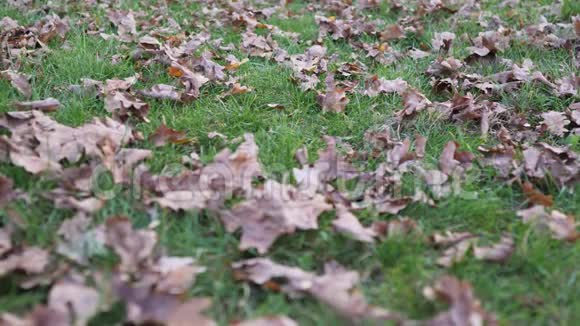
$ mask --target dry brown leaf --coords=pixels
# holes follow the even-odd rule
[[[412,198],[408,197],[391,197],[391,195],[387,195],[383,196],[375,196],[375,198],[371,200],[366,200],[372,203],[377,212],[382,213],[388,213],[394,215],[398,214],[402,210],[409,204],[412,202]]]
[[[361,1],[357,1],[357,7],[362,10],[367,9],[378,8],[380,5],[381,1],[379,0],[359,0]]]
[[[570,122],[566,117],[563,112],[549,111],[541,115],[543,119],[542,123],[545,128],[552,134],[556,136],[562,136],[569,130],[565,128]]]
[[[229,96],[243,94],[254,91],[253,90],[253,89],[247,86],[241,85],[241,84],[237,82],[233,82],[232,84],[231,82],[231,88],[227,91],[220,95],[220,98],[223,98]]]
[[[38,29],[38,41],[44,44],[48,44],[48,42],[56,37],[58,37],[63,40],[70,29],[68,21],[66,17],[62,19],[54,13],[47,15],[33,25]]]
[[[375,238],[378,234],[374,231],[372,227],[368,228],[363,227],[358,218],[342,205],[338,205],[336,210],[337,218],[331,222],[335,230],[341,233],[348,235],[356,240],[364,242],[373,243]]]
[[[396,24],[392,24],[387,26],[386,26],[384,31],[380,32],[380,40],[384,42],[386,42],[398,39],[405,38],[405,32],[403,28],[400,25]]]
[[[15,71],[8,70],[0,72],[0,76],[5,79],[11,82],[11,85],[21,94],[26,98],[30,98],[32,95],[32,88],[28,81],[28,78],[24,75]]]
[[[186,293],[194,283],[197,274],[205,272],[205,267],[197,266],[193,258],[189,257],[180,257],[164,256],[159,258],[155,264],[151,266],[151,271],[155,273],[157,277],[151,275],[147,275],[152,279],[156,279],[155,286],[156,291],[176,295],[178,295]]]
[[[70,281],[63,281],[55,284],[51,289],[48,296],[48,306],[49,308],[62,314],[66,314],[70,315],[71,325],[80,326],[88,325],[89,320],[99,312],[100,300],[100,293],[94,289],[78,283]]]
[[[442,58],[438,58],[430,64],[426,71],[426,75],[435,77],[442,78],[448,77],[454,79],[459,76],[459,70],[463,67],[463,63],[459,60],[451,57],[444,59]]]
[[[431,300],[440,300],[450,305],[448,310],[440,313],[431,319],[425,322],[427,325],[434,326],[473,326],[486,325],[491,326],[498,325],[496,318],[493,314],[484,310],[479,300],[475,297],[471,285],[452,276],[443,276],[435,282],[434,287],[427,287],[422,291],[426,297]]]
[[[484,247],[474,246],[473,251],[474,255],[477,259],[500,263],[504,262],[509,259],[512,255],[515,249],[515,243],[513,239],[510,235],[505,234],[501,238],[500,242],[489,247]]]
[[[16,316],[9,313],[5,313],[0,316],[0,321],[2,325],[17,326],[32,326],[36,325],[57,326],[70,325],[71,323],[68,313],[64,313],[61,311],[50,308],[42,305],[37,305],[32,311],[22,318]]]
[[[549,216],[545,221],[548,227],[552,233],[555,239],[571,241],[572,242],[576,241],[580,239],[580,232],[576,231],[580,223],[576,221],[574,215],[567,215],[556,210],[553,210]]]
[[[31,6],[33,1],[31,0],[7,0],[6,4],[7,3],[10,7],[11,6],[21,9],[26,9],[26,8]]]
[[[236,205],[230,210],[222,211],[221,218],[229,232],[233,232],[239,228],[243,229],[239,247],[241,251],[255,247],[261,255],[266,252],[280,235],[294,233],[296,229],[305,230],[318,228],[318,216],[324,211],[329,210],[333,207],[325,202],[324,196],[318,195],[311,197],[299,191],[290,185],[281,184],[268,179],[261,189],[254,190],[253,197]]]
[[[454,264],[462,260],[476,240],[475,236],[468,232],[462,232],[458,233],[449,231],[446,231],[444,235],[437,233],[431,236],[431,240],[435,246],[446,248],[441,257],[437,258],[437,264],[444,267],[450,267]]]
[[[120,40],[126,42],[130,42],[135,40],[137,36],[136,23],[135,17],[132,11],[112,10],[108,10],[107,16],[111,22],[117,27],[117,33]]]
[[[362,94],[373,97],[382,94],[387,94],[394,93],[403,94],[407,90],[408,86],[407,82],[399,78],[392,80],[386,80],[383,78],[379,78],[376,74],[369,79],[365,83],[365,89]]]
[[[350,320],[358,320],[371,319],[384,322],[388,320],[402,323],[403,317],[383,309],[369,305],[360,291],[353,289],[359,281],[359,276],[357,272],[346,270],[335,262],[327,263],[325,267],[325,273],[319,276],[294,267],[290,267],[278,264],[266,258],[255,258],[237,262],[232,264],[238,279],[250,281],[260,285],[264,285],[273,280],[281,280],[285,283],[280,284],[280,289],[291,297],[295,297],[307,294],[328,305],[341,315]]]
[[[190,62],[192,70],[200,73],[211,81],[217,82],[226,80],[225,79],[224,67],[217,63],[212,60],[214,55],[210,51],[205,51],[199,56],[194,56]]]
[[[12,180],[10,178],[0,175],[0,208],[1,208],[10,203],[11,203],[12,200],[16,198],[17,194],[14,190],[13,188],[14,184]]]
[[[323,140],[325,141],[327,146],[326,149],[318,151],[319,159],[313,164],[313,169],[318,171],[318,175],[320,176],[320,181],[327,182],[340,178],[348,180],[354,178],[359,175],[359,171],[342,156],[337,153],[336,146],[336,139],[329,136],[323,136]]]
[[[261,165],[258,158],[258,147],[252,134],[244,134],[244,142],[240,144],[233,154],[229,149],[225,149],[218,153],[214,158],[214,163],[210,164],[203,169],[203,175],[207,177],[207,184],[223,183],[222,190],[232,193],[239,190],[246,192],[250,191],[252,187],[252,183],[253,179],[263,174]]]
[[[439,33],[435,32],[434,35],[433,39],[431,41],[432,47],[434,51],[438,51],[442,50],[447,53],[450,49],[453,41],[456,37],[457,36],[453,33],[449,32],[445,32]]]
[[[513,147],[501,144],[490,148],[487,148],[482,146],[478,147],[478,151],[485,156],[479,160],[485,165],[493,166],[498,172],[501,177],[507,178],[512,170],[515,168],[515,164],[514,160],[515,156],[515,151]]]
[[[269,57],[273,55],[274,49],[278,47],[276,42],[272,40],[271,35],[268,35],[267,38],[255,34],[250,31],[245,32],[247,33],[242,34],[242,40],[241,47],[242,51],[250,56]]]
[[[228,62],[228,63],[225,67],[224,65],[224,69],[230,71],[234,71],[238,69],[241,65],[249,61],[249,59],[247,58],[245,58],[240,61],[234,56],[230,54],[230,55],[227,56],[226,59]]]
[[[117,216],[107,219],[105,232],[106,238],[106,244],[114,249],[115,253],[120,257],[121,262],[119,267],[122,272],[131,273],[138,272],[144,264],[147,264],[152,257],[153,251],[157,241],[157,235],[155,231],[149,230],[134,230],[131,221],[128,217]]]
[[[225,200],[236,194],[250,193],[252,189],[252,180],[262,175],[262,170],[258,157],[258,149],[252,134],[246,134],[244,142],[238,146],[237,150],[233,153],[227,148],[218,153],[214,158],[214,162],[199,170],[186,172],[173,177],[153,177],[148,187],[157,194],[145,201],[149,204],[155,202],[163,207],[167,207],[173,210],[197,210],[207,208],[220,208]]]
[[[543,178],[549,175],[552,177],[561,185],[573,184],[580,179],[580,159],[577,153],[565,146],[561,147],[549,145],[545,143],[540,142],[531,147],[527,148],[523,152],[524,173],[531,178]]]
[[[129,93],[120,91],[114,91],[107,94],[105,100],[105,108],[109,113],[113,113],[113,116],[123,121],[127,120],[131,116],[147,122],[148,121],[146,117],[149,111],[149,105]]]
[[[268,316],[259,318],[240,322],[235,322],[230,325],[233,326],[298,326],[298,323],[286,316]]]
[[[168,326],[214,326],[218,324],[202,314],[206,310],[211,306],[211,300],[206,298],[193,298],[182,304],[172,311],[165,323]]]
[[[164,124],[161,124],[149,138],[149,141],[152,142],[155,147],[163,146],[168,143],[181,144],[187,143],[189,141],[186,137],[186,133],[183,131],[178,131],[174,129],[168,127]]]
[[[413,116],[417,113],[422,111],[433,104],[426,97],[417,90],[412,88],[409,88],[402,93],[404,109],[396,113],[397,117],[401,119],[407,118]]]
[[[187,67],[176,62],[172,62],[170,67],[168,69],[171,75],[175,77],[178,77],[185,88],[185,92],[182,97],[183,100],[190,99],[197,99],[200,95],[200,88],[210,80],[201,74],[194,72]]]
[[[504,35],[499,31],[488,31],[484,32],[480,32],[478,37],[473,40],[474,46],[466,48],[472,53],[464,60],[468,63],[484,59],[486,60],[490,60],[494,59],[497,53],[502,51],[506,49],[509,45],[510,37]]]
[[[431,55],[431,53],[417,49],[413,48],[407,52],[408,56],[414,59],[421,59],[427,57]]]
[[[96,119],[77,128],[73,128],[59,124],[39,111],[6,112],[4,119],[0,119],[0,127],[10,130],[11,134],[10,138],[0,138],[0,144],[5,143],[7,147],[8,156],[13,164],[24,168],[29,172],[35,174],[46,171],[61,171],[61,162],[65,159],[69,162],[76,162],[84,155],[91,158],[100,157],[102,153],[98,144],[106,138],[113,143],[114,148],[118,148],[134,139],[130,127],[108,118]]]
[[[49,252],[37,247],[26,247],[13,251],[7,256],[0,260],[0,276],[3,276],[14,271],[21,271],[30,274],[38,274],[44,271],[48,265],[50,260],[50,256]]]
[[[323,112],[343,112],[349,102],[349,100],[344,89],[338,88],[337,89],[333,74],[329,74],[326,78],[326,88],[325,93],[318,93],[317,100],[318,104],[322,107]]]
[[[443,252],[442,256],[437,259],[437,264],[444,267],[450,267],[456,263],[461,262],[473,244],[475,239],[468,238],[458,242],[448,248]]]
[[[576,222],[574,216],[564,214],[554,209],[551,213],[547,213],[544,206],[537,205],[526,209],[518,210],[517,215],[522,218],[523,222],[529,224],[533,224],[542,228],[546,228],[551,231],[553,238],[560,240],[575,241],[580,239],[580,232],[577,231],[577,228],[580,223]]]
[[[557,96],[578,96],[580,87],[580,76],[573,75],[562,78],[555,81],[555,85],[554,90]]]
[[[522,186],[522,190],[530,203],[547,207],[553,206],[554,203],[551,195],[546,195],[534,188],[534,187],[530,182],[526,181]]]
[[[25,102],[15,102],[14,105],[18,110],[38,110],[44,112],[53,112],[59,109],[61,105],[59,101],[53,98],[47,98],[47,99],[35,101]]]
[[[440,156],[439,163],[439,169],[444,173],[450,176],[456,173],[460,174],[471,166],[471,162],[473,161],[474,157],[473,153],[467,152],[458,152],[459,144],[453,141],[447,143]]]
[[[112,289],[116,296],[120,298],[126,305],[126,321],[135,324],[151,323],[172,326],[213,326],[217,324],[202,314],[211,304],[210,299],[200,298],[192,298],[185,302],[181,297],[162,292],[158,292],[147,286],[131,285],[116,278],[113,281]]]
[[[105,237],[104,227],[100,226],[92,228],[90,227],[91,219],[84,214],[77,214],[74,218],[64,221],[61,225],[58,231],[60,237],[56,250],[60,254],[81,265],[87,265],[92,256],[99,253],[104,253]]]
[[[134,169],[140,162],[152,156],[152,152],[150,150],[131,148],[125,148],[117,150],[112,141],[108,141],[108,138],[104,138],[98,145],[101,150],[100,156],[102,165],[110,171],[114,182],[118,184],[127,183],[131,182]]]
[[[138,93],[146,97],[149,97],[157,99],[166,99],[176,101],[181,101],[182,94],[173,86],[164,84],[157,84],[153,86],[148,90],[142,90]],[[182,77],[180,75],[173,77]]]

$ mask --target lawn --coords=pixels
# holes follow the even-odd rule
[[[477,9],[453,5],[418,15],[416,0],[405,4],[408,9],[395,10],[394,1],[378,1],[379,5],[366,9],[351,5],[364,22],[383,21],[381,25],[400,24],[406,28],[400,36],[392,38],[369,31],[349,36],[319,35],[321,16],[331,24],[348,19],[340,1],[291,1],[282,9],[277,1],[258,1],[253,8],[277,8],[273,14],[256,13],[249,5],[228,7],[224,2],[179,0],[166,1],[59,1],[35,1],[24,9],[0,3],[0,17],[9,17],[22,26],[30,26],[50,13],[67,18],[70,29],[63,38],[54,37],[42,48],[37,45],[17,59],[2,53],[2,70],[13,70],[28,76],[33,92],[28,99],[5,78],[0,78],[0,109],[3,113],[15,111],[15,102],[56,98],[62,105],[46,115],[63,125],[79,128],[97,117],[111,117],[141,133],[125,146],[152,151],[143,162],[152,175],[176,176],[183,171],[213,164],[216,154],[227,148],[235,152],[246,133],[254,134],[263,175],[252,182],[254,189],[270,180],[297,185],[291,171],[302,167],[294,154],[305,146],[311,165],[327,147],[324,136],[335,137],[339,154],[360,172],[372,173],[388,161],[387,148],[375,153],[369,132],[389,131],[395,142],[420,135],[428,139],[420,165],[429,170],[437,170],[441,153],[450,141],[455,141],[459,149],[474,154],[471,167],[454,180],[454,192],[440,196],[420,179],[417,170],[396,165],[386,174],[401,177],[397,196],[412,196],[421,187],[434,202],[412,200],[396,213],[383,212],[372,205],[349,209],[365,225],[406,217],[415,222],[413,234],[386,235],[365,243],[338,231],[333,225],[340,200],[319,191],[331,208],[318,215],[318,227],[282,235],[264,252],[252,248],[240,251],[241,231],[230,232],[221,219],[224,211],[234,211],[252,195],[233,193],[219,209],[175,209],[148,199],[134,182],[117,182],[107,172],[93,180],[90,198],[98,198],[104,205],[86,214],[93,228],[119,216],[128,216],[135,229],[154,231],[158,238],[155,255],[191,257],[205,269],[179,298],[205,297],[212,300],[204,315],[223,325],[265,316],[286,315],[301,325],[336,325],[371,322],[369,316],[348,316],[306,292],[298,298],[287,294],[277,277],[259,286],[231,266],[234,262],[260,257],[322,275],[324,263],[332,261],[359,273],[360,281],[356,286],[370,304],[400,313],[410,320],[428,320],[448,308],[448,303],[426,299],[422,290],[446,274],[470,283],[483,308],[504,325],[574,325],[580,318],[580,240],[577,232],[566,240],[534,223],[524,223],[517,212],[539,204],[577,219],[580,215],[579,173],[580,127],[570,118],[574,103],[579,101],[577,80],[572,94],[561,95],[542,82],[517,80],[517,87],[488,92],[481,88],[441,90],[431,84],[441,76],[425,74],[436,59],[453,57],[463,61],[461,73],[489,76],[510,70],[510,62],[522,66],[527,58],[552,83],[579,72],[578,34],[559,36],[569,43],[553,46],[515,36],[543,22],[558,31],[558,23],[571,24],[578,11],[572,2],[563,1],[564,10],[550,10],[554,1],[482,1]],[[76,325],[115,325],[129,319],[127,305],[114,299],[96,279],[119,275],[121,257],[115,245],[97,244],[97,250],[80,249],[88,260],[82,264],[56,250],[62,241],[61,224],[84,210],[60,204],[47,194],[61,188],[62,174],[51,171],[32,173],[13,159],[5,158],[0,162],[0,175],[12,179],[17,195],[4,203],[8,189],[0,189],[0,222],[4,231],[10,229],[13,249],[1,250],[0,312],[24,316],[36,306],[47,304],[54,283],[82,275],[86,286],[99,290],[99,311]],[[153,99],[138,92],[163,83],[182,89],[183,72],[166,63],[136,52],[140,36],[151,35],[169,48],[195,38],[205,30],[211,37],[184,58],[211,50],[218,65],[228,66],[227,55],[249,60],[227,71],[225,80],[211,80],[199,88],[199,96],[185,100]],[[542,142],[567,149],[573,175],[563,183],[549,172],[539,178],[511,168],[509,178],[483,163],[480,147],[490,148],[503,142],[498,135],[502,126],[513,134],[516,160],[523,161],[525,149]],[[291,66],[267,57],[249,55],[242,45],[253,20],[233,17],[236,13],[256,16],[255,35],[270,36],[290,55],[302,54],[317,43],[326,49],[327,70],[321,71],[315,89],[303,90]],[[480,246],[497,243],[503,234],[513,238],[513,252],[499,263],[477,259],[472,250],[448,268],[437,263],[445,250],[433,244],[432,235],[448,231],[472,233]],[[102,96],[88,95],[70,88],[86,79],[101,81],[126,78],[139,74],[129,91],[150,106],[145,119],[133,111],[127,119],[106,110]],[[455,97],[473,93],[477,104],[485,100],[503,105],[509,116],[492,122],[488,132],[481,133],[479,120],[448,119],[437,104]],[[432,102],[428,107],[401,119],[405,101],[399,92],[381,92],[375,97],[364,93],[365,83],[373,74],[388,81],[400,78]],[[45,281],[31,288],[21,288],[22,282],[34,276],[22,269],[5,267],[9,254],[33,245],[49,251],[51,263],[40,274]],[[479,32],[511,29],[509,45],[492,56],[467,60]],[[317,98],[332,93],[324,86],[327,73],[334,72],[349,100],[343,110],[323,110]],[[123,41],[119,25],[110,22],[108,13],[111,9],[134,13],[138,33]],[[353,43],[384,44],[400,56],[392,63],[379,62]],[[551,111],[569,113],[567,130],[559,135],[548,130],[542,114]],[[186,135],[159,147],[150,138],[162,124]],[[431,40],[442,31],[456,34],[449,51],[433,49]],[[510,118],[518,116],[527,120],[534,138],[521,138]],[[89,164],[96,159],[85,153],[78,162],[62,161],[62,170]],[[231,75],[250,90],[225,94],[233,87],[226,81]],[[341,73],[343,63],[355,63],[366,70],[362,73]],[[199,156],[200,163],[184,164],[192,152]],[[57,265],[68,270],[55,276],[47,271]],[[426,53],[419,59],[408,54],[412,48]],[[537,197],[522,189],[524,183],[533,187]],[[10,128],[0,128],[5,138],[12,134]],[[359,81],[355,89],[348,89],[348,81]],[[349,189],[360,177],[344,182]],[[340,179],[327,182],[340,189]],[[173,32],[170,18],[181,27]],[[145,267],[140,266],[133,277],[138,278]],[[227,9],[221,13],[213,14],[211,8]],[[3,37],[9,28],[0,22]],[[469,78],[452,76],[462,84]]]

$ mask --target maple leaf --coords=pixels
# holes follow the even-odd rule
[[[236,205],[230,210],[221,212],[221,218],[228,231],[232,232],[239,228],[243,229],[239,247],[241,251],[254,247],[261,253],[265,253],[278,237],[284,234],[294,233],[296,229],[305,230],[318,228],[317,218],[322,212],[332,209],[330,205],[326,203],[323,196],[319,195],[312,197],[306,195],[289,185],[280,184],[269,179],[260,190],[255,190],[255,194],[251,198]]]

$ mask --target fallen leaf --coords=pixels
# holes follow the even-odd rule
[[[389,41],[398,39],[406,37],[403,29],[400,25],[396,24],[392,24],[387,26],[386,26],[384,31],[380,33],[380,40],[384,42],[388,42]]]
[[[149,230],[134,230],[131,222],[128,217],[117,216],[107,219],[105,232],[106,238],[106,245],[112,247],[121,260],[121,263],[119,267],[122,272],[131,273],[139,271],[143,264],[147,263],[152,257],[153,250],[157,241],[157,235],[155,231]]]
[[[126,304],[126,321],[134,324],[155,323],[171,326],[196,325],[205,326],[213,326],[217,324],[202,314],[211,304],[211,300],[204,298],[193,298],[184,302],[180,297],[161,292],[156,292],[151,287],[133,286],[118,279],[113,280],[113,292]]]
[[[214,326],[218,324],[202,314],[206,310],[211,306],[211,300],[206,298],[193,298],[178,306],[176,309],[172,310],[165,324],[168,326]],[[281,326],[285,326],[283,323]]]
[[[91,220],[84,214],[78,214],[74,218],[64,221],[57,232],[60,236],[56,250],[60,254],[77,263],[83,265],[88,265],[90,258],[95,255],[106,253],[104,248],[106,239],[104,229],[102,226],[90,228]]]
[[[545,128],[552,134],[556,136],[562,136],[569,130],[565,128],[570,122],[566,117],[563,112],[549,111],[551,112],[542,113],[542,117],[543,119],[542,123]]]
[[[503,235],[499,243],[493,245],[489,247],[484,247],[474,246],[473,250],[474,255],[477,259],[500,263],[504,262],[509,259],[512,255],[515,249],[515,244],[513,238],[509,235]]]
[[[436,233],[431,237],[432,242],[437,246],[446,248],[441,257],[437,258],[437,264],[444,267],[450,267],[456,263],[461,261],[475,242],[476,238],[471,233],[467,232],[455,233],[457,232],[446,231],[444,235]]]
[[[538,190],[534,188],[534,187],[530,182],[526,181],[522,186],[522,190],[527,198],[529,202],[535,205],[541,205],[547,207],[553,206],[554,203],[551,195],[546,195],[542,193]]]
[[[0,260],[0,277],[14,271],[21,271],[30,274],[38,274],[44,271],[48,264],[49,264],[50,256],[49,252],[37,247],[25,247],[18,250],[14,251],[9,255]]]
[[[157,84],[153,86],[148,90],[142,90],[138,93],[144,96],[159,99],[166,99],[176,101],[181,101],[182,94],[176,90],[174,86],[163,84]],[[176,77],[180,77],[183,75],[175,76]]]
[[[580,239],[580,232],[577,231],[577,228],[580,223],[576,222],[575,218],[571,215],[567,215],[556,210],[553,210],[545,222],[552,233],[555,239],[571,241],[572,242],[576,241]]]
[[[155,147],[163,146],[168,143],[181,144],[187,143],[189,141],[186,137],[186,133],[183,131],[178,131],[172,128],[168,128],[165,124],[161,124],[149,138],[149,141],[152,142]]]
[[[523,222],[529,224],[533,224],[541,228],[546,228],[551,231],[553,238],[560,240],[565,240],[573,242],[580,239],[580,232],[577,231],[577,227],[580,223],[576,222],[574,216],[565,214],[553,209],[552,213],[547,213],[544,206],[537,205],[526,209],[518,210],[517,215],[522,218]]]
[[[322,182],[329,182],[339,178],[347,180],[352,179],[359,175],[359,171],[342,156],[337,153],[336,144],[336,139],[329,136],[323,136],[323,139],[326,143],[326,149],[318,151],[318,159],[313,166],[313,170],[317,171],[319,177]]]
[[[48,307],[63,314],[70,314],[69,320],[74,321],[70,324],[78,326],[83,326],[88,324],[89,320],[99,312],[100,296],[98,292],[94,289],[78,283],[67,281],[56,283],[51,289],[48,296]]]
[[[19,93],[23,95],[26,98],[30,98],[32,95],[32,88],[28,81],[28,78],[24,75],[15,71],[8,70],[0,72],[0,76],[9,81],[10,81],[12,86],[17,89]]]
[[[456,36],[455,34],[450,32],[445,32],[439,33],[435,32],[434,35],[433,39],[431,41],[432,47],[434,51],[438,51],[443,50],[444,52],[448,52],[450,50],[452,43]]]
[[[8,228],[0,228],[0,256],[2,256],[7,252],[8,252],[12,249],[11,232]]]
[[[444,173],[450,176],[456,173],[462,174],[465,170],[469,168],[474,158],[473,154],[469,152],[459,152],[458,150],[459,146],[455,141],[451,141],[446,144],[440,156],[439,163],[439,169]]]
[[[355,290],[354,288],[359,281],[359,274],[353,271],[349,271],[334,262],[325,264],[325,273],[319,276],[294,267],[290,267],[278,264],[266,258],[255,258],[237,262],[232,264],[238,278],[242,280],[248,280],[257,284],[262,285],[273,279],[285,281],[280,289],[291,297],[295,297],[307,294],[328,305],[342,316],[351,320],[373,320],[385,322],[389,321],[402,322],[404,318],[399,315],[368,304],[361,292]]]
[[[387,94],[394,93],[403,94],[407,89],[409,87],[406,81],[405,81],[400,78],[393,80],[386,80],[383,78],[379,78],[375,75],[365,82],[365,89],[363,94],[374,97],[380,94]]]
[[[266,316],[268,317],[263,317],[251,320],[244,321],[240,322],[234,322],[231,326],[298,326],[298,323],[288,317],[284,316]]]
[[[112,10],[107,11],[107,16],[112,23],[117,27],[117,33],[120,40],[126,42],[130,42],[135,40],[137,36],[137,32],[136,28],[137,24],[134,15],[132,11]]]
[[[475,297],[471,285],[452,276],[443,276],[436,281],[433,287],[427,287],[422,291],[426,297],[431,300],[440,300],[450,305],[448,310],[440,313],[426,322],[427,325],[438,326],[461,325],[468,325],[472,326],[479,325],[499,325],[494,315],[484,310],[479,300]]]
[[[16,198],[17,194],[18,193],[13,190],[14,185],[13,181],[10,178],[0,175],[0,208],[1,208],[12,202],[12,200]]]
[[[357,217],[350,212],[342,205],[337,207],[337,218],[332,221],[332,225],[338,232],[343,233],[359,241],[373,243],[375,238],[378,234],[371,228],[367,228],[363,227]]]
[[[333,74],[328,74],[326,81],[326,88],[325,93],[318,93],[317,100],[318,104],[322,107],[323,112],[343,112],[345,109],[349,101],[344,89],[337,88],[335,83]]]
[[[305,230],[318,228],[318,216],[324,211],[329,210],[333,207],[326,203],[323,196],[317,195],[312,198],[302,193],[290,185],[280,184],[269,179],[263,186],[263,190],[255,190],[251,198],[236,205],[230,210],[222,211],[221,218],[229,232],[233,232],[239,228],[243,229],[239,247],[241,251],[254,247],[262,254],[266,252],[280,235],[294,233],[296,229]]]
[[[412,88],[409,88],[402,93],[404,109],[396,113],[397,117],[401,119],[405,118],[410,117],[430,106],[432,103],[422,94],[417,90]]]
[[[113,113],[113,116],[123,121],[127,120],[130,115],[144,121],[147,121],[146,116],[149,111],[149,105],[129,93],[120,91],[114,91],[107,94],[105,100],[105,108],[108,112]]]

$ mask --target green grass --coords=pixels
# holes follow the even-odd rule
[[[135,147],[152,149],[155,156],[146,163],[155,173],[195,150],[206,163],[225,146],[222,141],[208,139],[207,132],[218,131],[232,139],[248,132],[254,133],[260,149],[260,159],[269,175],[276,178],[298,166],[293,157],[296,150],[305,144],[311,155],[324,146],[321,135],[338,136],[358,149],[364,146],[363,136],[366,130],[393,121],[393,113],[402,108],[399,96],[366,97],[352,94],[345,114],[322,113],[316,102],[315,92],[304,92],[290,81],[291,71],[274,63],[252,57],[236,74],[243,84],[253,88],[255,92],[219,99],[223,86],[203,86],[201,98],[189,104],[177,104],[166,101],[147,100],[151,107],[148,124],[141,123],[136,127],[147,137],[164,121],[170,128],[187,131],[187,136],[195,140],[192,144],[154,148],[147,141],[136,143]],[[505,264],[495,265],[468,258],[448,271],[472,283],[485,308],[497,313],[502,324],[549,325],[573,325],[580,317],[580,242],[573,244],[555,240],[522,224],[515,214],[525,200],[519,188],[497,180],[492,170],[475,167],[477,171],[463,187],[477,194],[477,199],[448,198],[440,201],[435,209],[422,204],[412,204],[400,214],[416,220],[425,234],[448,229],[474,232],[493,242],[503,232],[513,233],[518,247],[512,259]],[[330,224],[334,214],[328,213],[321,217],[320,230],[301,232],[278,239],[268,255],[278,262],[320,272],[324,262],[334,259],[364,276],[361,286],[369,301],[418,319],[427,318],[443,308],[424,299],[420,290],[446,271],[434,265],[439,252],[419,240],[393,239],[372,245],[358,243],[332,231]],[[211,316],[221,323],[272,314],[287,314],[305,325],[340,324],[344,322],[328,308],[308,298],[297,300],[235,281],[229,265],[236,260],[256,256],[255,252],[238,252],[239,234],[227,234],[216,216],[208,213],[160,211],[159,241],[171,255],[195,256],[209,271],[199,275],[190,295],[212,297]],[[56,97],[64,105],[53,117],[63,124],[78,126],[96,116],[107,116],[102,100],[68,93],[67,88],[85,78],[100,80],[129,77],[138,72],[148,81],[135,87],[142,88],[158,83],[173,83],[164,68],[156,65],[141,69],[130,58],[113,66],[110,58],[117,53],[129,58],[133,45],[124,50],[119,43],[84,34],[81,26],[73,26],[67,38],[70,49],[63,49],[61,41],[49,44],[52,51],[39,60],[24,64],[23,71],[32,77],[33,99]],[[73,212],[56,209],[42,197],[43,193],[56,185],[46,176],[31,176],[21,169],[1,162],[0,173],[11,177],[18,187],[29,193],[33,205],[18,201],[10,206],[29,224],[21,236],[23,242],[50,248],[54,243],[58,226]],[[466,150],[476,153],[478,145],[494,145],[493,137],[481,138],[477,126],[437,120],[426,112],[400,129],[401,137],[422,134],[428,138],[426,161],[434,164],[447,141],[456,140]],[[556,98],[540,86],[530,84],[513,93],[503,94],[495,99],[538,122],[541,111],[563,110],[574,100]],[[533,60],[538,70],[553,79],[570,74],[575,69],[566,50],[548,50],[520,44],[515,44],[501,55],[520,64],[526,57]],[[355,51],[371,72],[388,79],[401,77],[433,100],[443,100],[445,96],[433,93],[424,72],[435,56],[417,60],[406,58],[390,66],[379,66]],[[48,288],[20,292],[13,278],[4,278],[0,287],[0,310],[21,312],[45,300]],[[279,39],[279,44],[291,53],[301,53],[308,47],[305,42],[317,38],[318,30],[311,13],[295,19],[272,18],[269,22],[284,30],[301,33],[301,43]],[[129,215],[141,228],[150,222],[139,200],[122,193],[108,202],[95,218],[99,222],[112,215]],[[425,20],[425,36],[392,42],[393,47],[399,50],[429,42],[433,33],[450,30],[449,14],[437,14]],[[481,6],[509,23],[537,21],[539,14],[532,1],[522,1],[515,9],[516,17],[488,2]],[[555,208],[572,215],[580,212],[580,187],[573,193],[548,185],[544,190],[555,197]],[[24,99],[5,81],[0,80],[0,112],[11,111],[11,102]],[[0,16],[10,16],[25,25],[42,16],[13,10],[0,4]],[[101,314],[93,321],[93,325],[116,324],[123,316],[123,307],[116,307],[113,311]],[[345,42],[326,39],[323,45],[346,60],[353,52]],[[176,20],[191,19],[194,7],[176,1],[170,7]],[[215,31],[213,36],[238,45],[239,33],[226,26]],[[472,38],[484,29],[474,20],[458,26],[456,34],[468,33]],[[116,259],[111,252],[93,261],[95,268],[110,269]],[[459,59],[465,56],[467,43],[458,37],[451,53]],[[359,214],[367,222],[391,219],[389,215],[366,211]],[[472,71],[488,74],[502,71],[505,66],[473,66]],[[397,16],[384,7],[374,14],[394,22]],[[267,107],[270,102],[284,104],[284,110],[274,110]],[[291,7],[296,11],[305,6],[304,2],[296,1]],[[182,24],[186,32],[200,32],[189,24]],[[97,8],[93,13],[106,21],[103,10]],[[572,1],[565,1],[565,8],[573,8]],[[73,10],[69,14],[74,20],[79,14]],[[129,0],[125,6],[136,8]],[[554,139],[557,144],[570,141]],[[8,210],[0,215],[7,219]]]

